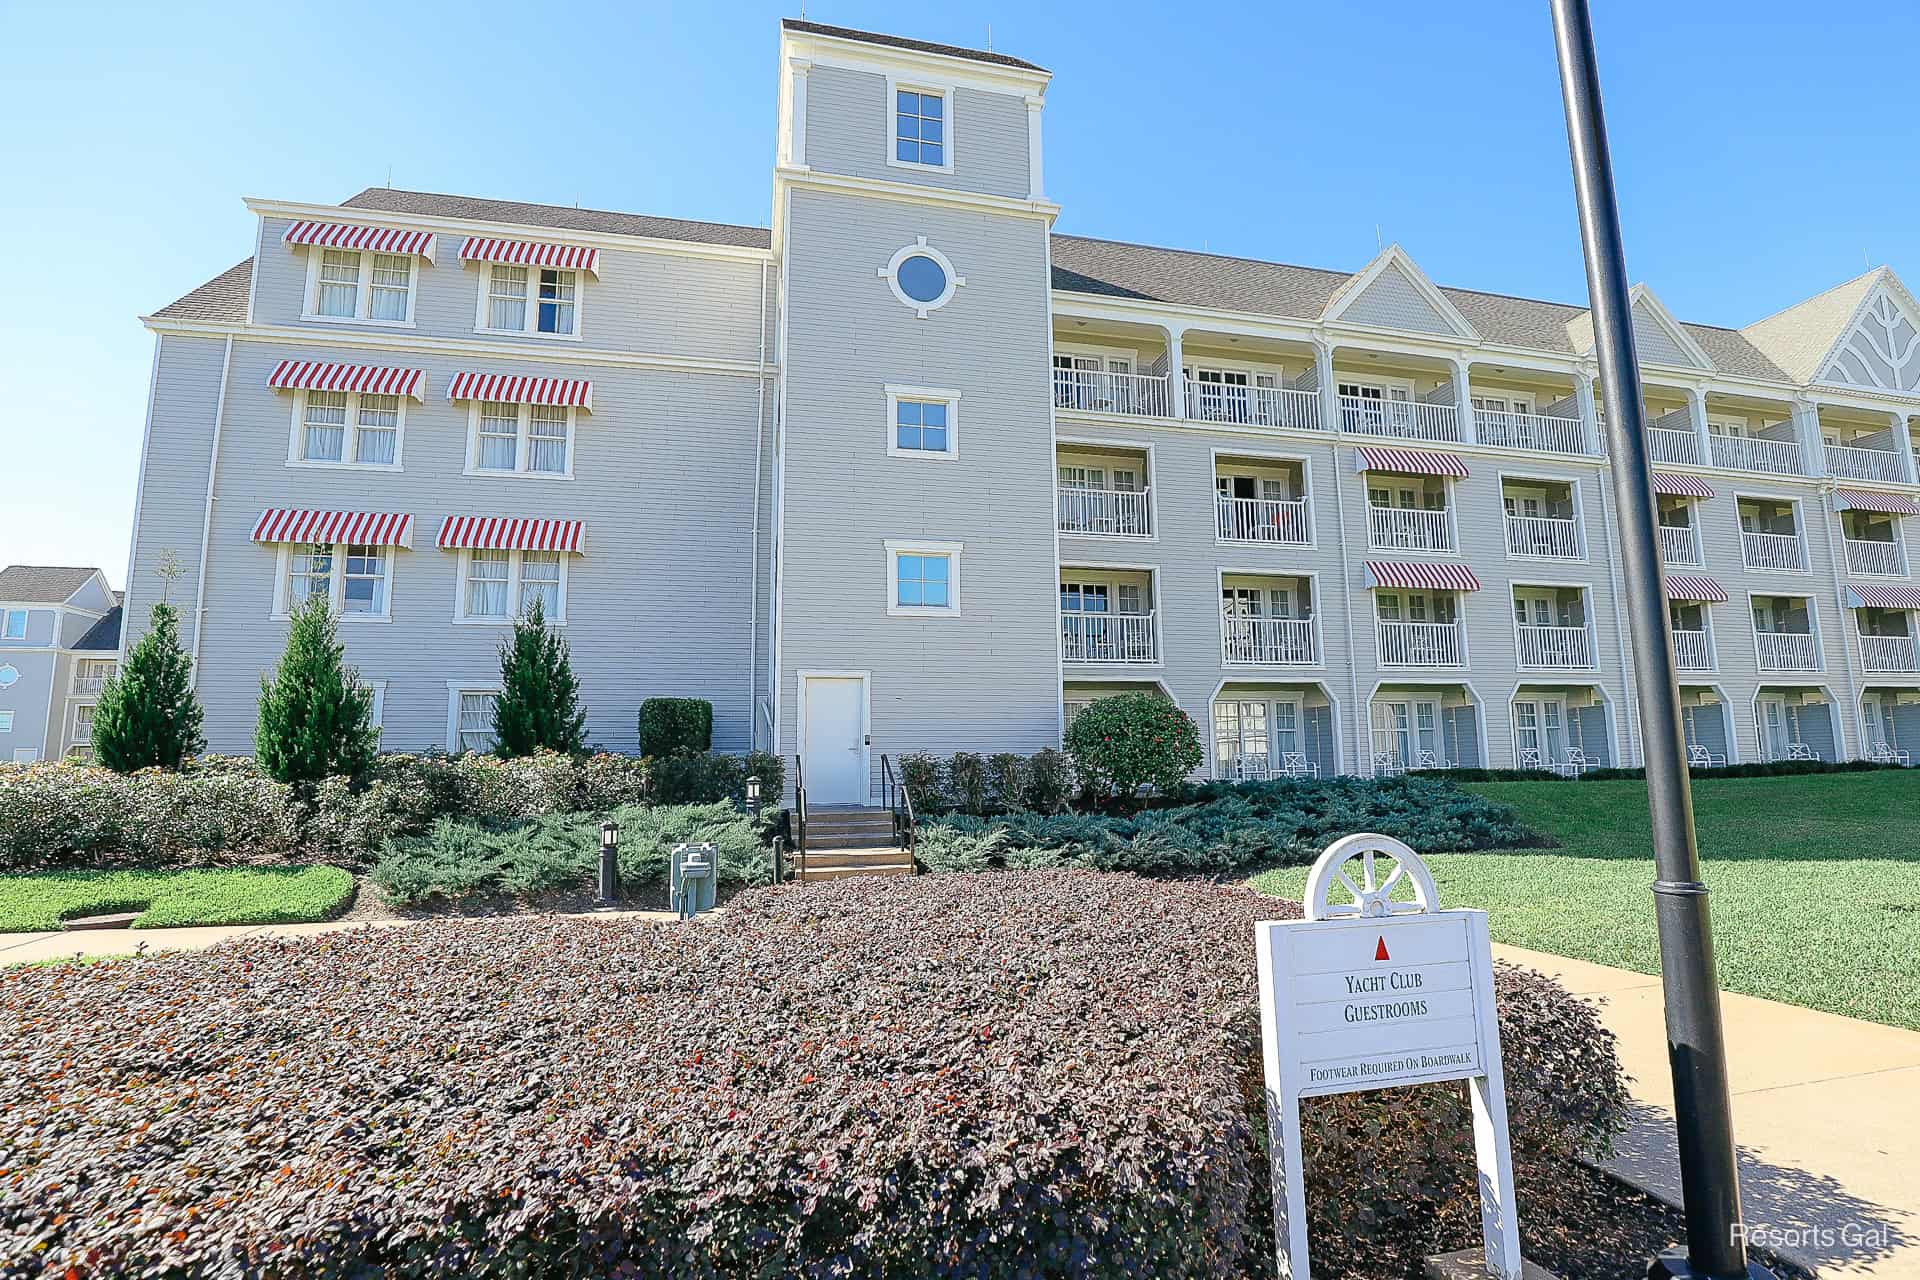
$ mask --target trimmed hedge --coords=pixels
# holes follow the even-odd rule
[[[706,700],[694,698],[652,697],[642,701],[638,718],[639,753],[644,757],[661,757],[683,752],[705,752],[711,749],[712,721],[712,704]]]
[[[1511,807],[1466,792],[1448,780],[1427,776],[1406,776],[1387,779],[1280,780],[1242,784],[1213,784],[1193,789],[1191,803],[1125,816],[1011,814],[995,818],[949,815],[926,820],[919,828],[915,855],[933,872],[1069,867],[1159,873],[1216,872],[1257,865],[1286,865],[1310,863],[1332,839],[1357,830],[1394,835],[1425,852],[1540,846],[1549,842],[1522,824]]]
[[[431,924],[297,941],[266,939],[130,962],[0,973],[0,1018],[20,1031],[0,1044],[0,1114],[9,1115],[8,1195],[0,1198],[0,1257],[31,1258],[35,1274],[298,1276],[305,1280],[573,1275],[670,1277],[1231,1278],[1267,1274],[1272,1247],[1252,925],[1297,909],[1238,888],[1156,885],[1133,877],[1061,872],[1021,877],[876,878],[748,893],[698,928],[551,918]],[[1469,1105],[1454,1083],[1309,1101],[1303,1117],[1316,1261],[1329,1275],[1413,1276],[1425,1255],[1479,1240]],[[1524,1246],[1552,1260],[1558,1225],[1590,1190],[1565,1161],[1594,1151],[1621,1122],[1626,1096],[1610,1039],[1588,1007],[1537,975],[1499,966],[1496,977]]]

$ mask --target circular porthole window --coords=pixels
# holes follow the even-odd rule
[[[939,250],[929,246],[924,236],[896,252],[887,265],[879,269],[878,274],[886,280],[897,298],[921,318],[950,301],[956,289],[967,282],[955,272],[951,263]]]

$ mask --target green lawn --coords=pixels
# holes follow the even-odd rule
[[[321,920],[336,914],[350,900],[355,886],[351,874],[339,868],[318,866],[170,871],[69,871],[0,875],[0,933],[57,930],[63,918],[136,910],[143,912],[132,924],[136,929],[199,925],[285,923]]]
[[[1711,901],[1720,978],[1725,989],[1920,1030],[1920,774],[1889,772],[1701,781],[1694,785],[1697,831]],[[1563,848],[1437,855],[1430,859],[1444,905],[1486,907],[1495,941],[1649,973],[1658,972],[1648,814],[1644,782],[1472,784],[1468,789],[1515,807],[1531,827],[1556,839]],[[1255,876],[1256,888],[1297,898],[1306,869],[1290,868]]]

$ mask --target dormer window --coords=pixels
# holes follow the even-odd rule
[[[462,243],[461,259],[480,264],[480,283],[475,324],[475,332],[538,335],[575,339],[579,338],[582,275],[597,275],[599,250],[572,245],[470,237]]]
[[[895,88],[895,125],[894,160],[899,163],[946,169],[947,137],[947,97],[944,92],[919,89]]]
[[[350,249],[317,248],[314,269],[311,317],[399,324],[411,324],[414,274],[414,264],[412,255],[376,253]]]

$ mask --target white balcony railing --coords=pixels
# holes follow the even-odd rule
[[[1186,385],[1187,418],[1196,420],[1246,425],[1314,430],[1323,429],[1320,394],[1316,391],[1274,387],[1257,387],[1190,381]]]
[[[1054,369],[1054,403],[1060,409],[1139,416],[1171,416],[1169,382],[1167,376],[1093,370]]]
[[[1759,670],[1767,671],[1815,671],[1819,669],[1819,652],[1814,637],[1808,633],[1784,632],[1756,632],[1755,636]]]
[[[1848,569],[1852,573],[1868,576],[1905,576],[1907,569],[1902,543],[1893,541],[1856,540],[1850,538],[1845,540]]]
[[[1784,534],[1743,531],[1743,549],[1744,563],[1746,568],[1773,570],[1805,570],[1807,566],[1805,547],[1798,534]]]
[[[1701,462],[1697,433],[1689,430],[1647,427],[1645,434],[1651,461],[1658,463],[1696,465]]]
[[[1376,623],[1380,666],[1457,667],[1463,665],[1463,648],[1460,629],[1455,623],[1411,622],[1381,620]]]
[[[1829,444],[1824,447],[1828,473],[1833,477],[1899,483],[1906,482],[1904,462],[1900,454],[1892,451]]]
[[[1553,626],[1519,625],[1519,665],[1524,668],[1583,668],[1592,666],[1592,648],[1588,631],[1584,626]]]
[[[1459,443],[1462,439],[1458,410],[1452,404],[1431,404],[1408,401],[1382,401],[1362,397],[1342,396],[1340,400],[1342,430],[1354,433],[1438,442]]]
[[[1223,662],[1227,665],[1295,666],[1316,664],[1319,660],[1316,623],[1309,619],[1284,619],[1223,617]]]
[[[1659,530],[1663,560],[1666,565],[1700,567],[1704,564],[1696,528],[1690,526],[1661,526]]]
[[[1508,549],[1512,556],[1576,560],[1582,557],[1577,521],[1568,518],[1523,516],[1508,514],[1506,518]]]
[[[1483,444],[1571,454],[1584,454],[1589,452],[1583,423],[1578,419],[1536,414],[1485,410],[1475,410],[1475,419],[1478,441]]]
[[[1219,538],[1229,541],[1301,546],[1312,545],[1312,530],[1307,513],[1305,500],[1276,500],[1222,497],[1217,497],[1217,527]]]
[[[1150,535],[1149,491],[1061,487],[1057,492],[1058,529],[1062,532],[1092,535],[1142,537]]]
[[[1446,509],[1437,510],[1394,508],[1370,505],[1368,509],[1369,521],[1369,547],[1379,550],[1414,551],[1452,551],[1455,545],[1450,514]]]
[[[85,666],[77,667],[72,681],[71,694],[75,696],[96,695],[101,692],[111,673],[111,666],[105,671],[89,671]]]
[[[1806,474],[1802,450],[1798,442],[1752,437],[1714,435],[1710,437],[1713,465],[1730,469],[1796,475]]]
[[[1676,666],[1680,671],[1699,672],[1712,670],[1714,665],[1709,633],[1704,630],[1692,630],[1673,628],[1672,633]]]
[[[1138,614],[1096,613],[1062,613],[1061,618],[1062,655],[1065,662],[1097,664],[1149,663],[1156,660],[1155,614],[1149,612]]]
[[[1920,671],[1920,651],[1913,636],[1878,636],[1860,635],[1860,642],[1864,669],[1871,673],[1906,673]]]

